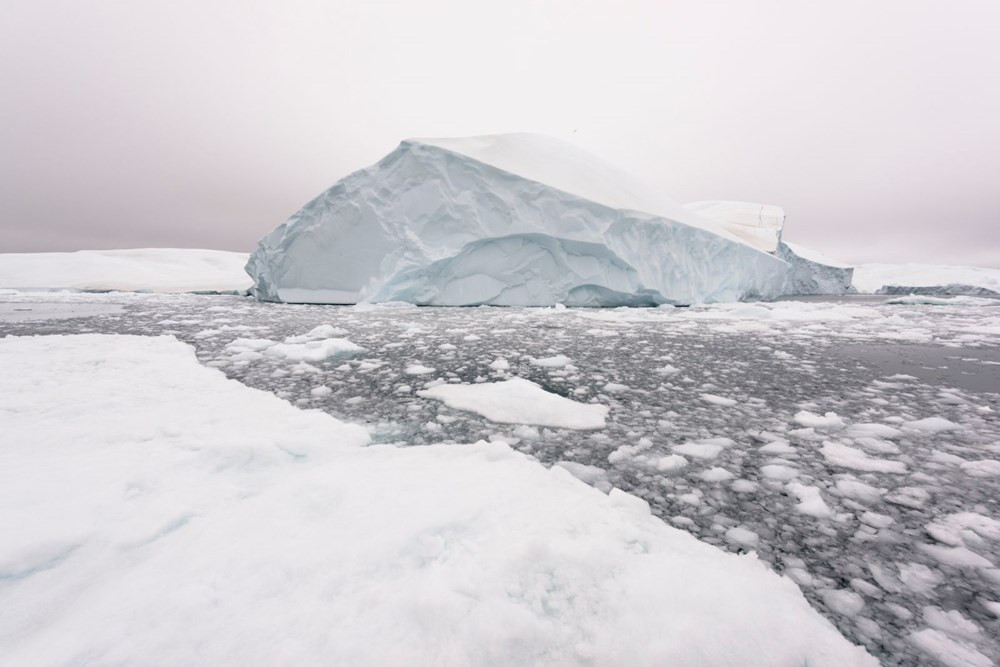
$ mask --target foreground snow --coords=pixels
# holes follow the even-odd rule
[[[248,256],[244,253],[196,249],[149,248],[141,249],[38,253],[0,253],[0,288],[56,290],[67,289],[91,291],[206,292],[246,292],[252,284],[244,269]]]
[[[925,287],[959,285],[978,287],[1000,293],[1000,269],[968,266],[931,265],[927,264],[876,264],[861,264],[855,268],[853,282],[856,289],[863,293],[875,293],[881,288],[889,286],[914,287]]]
[[[547,470],[502,444],[397,448],[368,446],[366,432],[317,412],[306,412],[198,365],[191,349],[170,338],[87,335],[0,339],[0,420],[5,437],[0,456],[0,589],[0,648],[11,664],[117,663],[202,664],[567,664],[875,664],[810,608],[795,585],[769,571],[753,557],[725,554],[653,519],[645,503],[618,491],[606,497],[558,468]]]

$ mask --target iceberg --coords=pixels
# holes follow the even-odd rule
[[[254,281],[253,295],[264,301],[337,304],[400,301],[421,305],[598,306],[675,305],[772,298],[787,293],[794,265],[778,253],[784,213],[779,207],[758,205],[759,229],[743,220],[745,205],[708,207],[710,215],[675,202],[626,173],[569,144],[539,135],[513,134],[454,139],[409,139],[376,164],[346,176],[261,240],[245,267]]]
[[[685,204],[685,207],[701,216],[719,223],[728,231],[758,249],[773,254],[788,263],[789,267],[782,292],[788,295],[840,295],[852,290],[853,267],[827,257],[813,250],[785,241],[782,236],[786,214],[781,206],[737,201],[701,201]]]
[[[1000,269],[983,267],[918,264],[867,264],[859,265],[854,274],[854,286],[860,293],[886,294],[890,295],[903,294],[918,294],[990,296],[1000,292]]]

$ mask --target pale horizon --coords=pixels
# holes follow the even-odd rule
[[[0,137],[5,148],[0,194],[4,252],[184,246],[250,252],[261,237],[342,176],[375,163],[407,137],[536,132],[569,141],[635,174],[678,202],[719,199],[777,204],[787,211],[785,238],[847,262],[907,262],[1000,267],[1000,131],[1000,55],[991,32],[1000,22],[1000,6],[986,2],[797,3],[793,2],[628,3],[609,9],[598,3],[513,3],[487,8],[441,0],[417,6],[376,3],[130,3],[8,2],[0,28],[1,71],[11,93],[0,111]]]

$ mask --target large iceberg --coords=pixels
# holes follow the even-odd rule
[[[782,236],[786,216],[783,208],[773,205],[734,201],[702,201],[689,203],[685,207],[701,216],[719,223],[728,231],[742,238],[745,242],[786,261],[789,266],[783,291],[787,295],[840,295],[852,290],[853,267],[827,257],[813,250],[785,241]]]
[[[676,203],[602,160],[564,142],[536,135],[514,134],[455,139],[408,139],[378,163],[345,177],[261,240],[247,265],[257,298],[270,301],[347,304],[363,301],[403,301],[424,305],[563,305],[600,306],[682,304],[776,297],[787,292],[792,265],[777,254],[784,212],[769,206],[768,229],[756,230],[737,222],[721,221]],[[776,224],[772,208],[781,213]]]

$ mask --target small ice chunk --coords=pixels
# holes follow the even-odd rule
[[[941,573],[926,566],[920,563],[906,563],[897,565],[900,572],[900,580],[902,584],[915,593],[922,595],[929,596],[932,592],[943,580]]]
[[[967,474],[974,477],[995,477],[1000,476],[1000,461],[989,459],[970,461],[961,465],[961,469]]]
[[[801,513],[818,518],[828,518],[833,514],[830,508],[822,498],[819,488],[798,483],[792,482],[785,487],[798,498],[800,502],[796,506],[796,510]]]
[[[906,486],[900,487],[885,496],[885,501],[894,504],[908,507],[916,509],[923,507],[930,498],[930,493],[926,489],[919,487]]]
[[[974,622],[966,618],[958,610],[945,611],[937,606],[925,606],[923,610],[923,615],[928,625],[953,637],[975,641],[981,637],[981,628]]]
[[[316,340],[293,344],[285,343],[276,344],[266,349],[265,353],[269,356],[284,358],[291,361],[318,362],[340,354],[352,354],[364,351],[363,348],[344,338],[329,338],[321,340]]]
[[[312,389],[309,393],[314,397],[324,397],[328,396],[332,394],[332,389],[327,386],[319,386]]]
[[[530,358],[530,363],[536,366],[548,368],[562,368],[573,362],[570,358],[564,355],[555,355],[555,356],[543,358]]]
[[[757,483],[746,479],[735,479],[729,487],[736,493],[752,493],[758,490],[759,486]]]
[[[659,471],[668,473],[677,471],[687,466],[688,462],[686,458],[676,454],[664,456],[657,460],[655,466]]]
[[[903,434],[900,430],[884,424],[874,423],[859,423],[848,426],[845,432],[846,436],[852,438],[867,437],[889,439],[898,437]]]
[[[958,567],[985,568],[993,567],[993,563],[984,557],[964,547],[948,547],[936,545],[924,544],[917,544],[920,549],[943,564]]]
[[[732,472],[720,467],[713,467],[700,474],[700,478],[704,481],[714,483],[728,481],[734,478],[735,476]]]
[[[436,369],[417,363],[406,366],[404,372],[409,375],[421,375],[434,373]]]
[[[878,502],[887,491],[886,489],[875,487],[855,479],[838,479],[835,484],[835,489],[841,496],[869,504]]]
[[[951,639],[941,632],[931,627],[911,633],[909,637],[909,641],[926,653],[947,667],[992,667],[993,661],[975,649],[967,645]]]
[[[700,398],[705,402],[723,407],[731,407],[736,405],[737,401],[732,399],[708,393],[701,393]]]
[[[835,412],[828,412],[823,416],[818,415],[808,411],[804,410],[795,414],[793,418],[798,423],[805,427],[828,431],[839,430],[845,428],[845,423]]]
[[[905,473],[907,469],[904,462],[873,458],[860,450],[837,442],[825,441],[821,450],[826,460],[834,465],[861,471],[894,473],[898,474]]]
[[[864,599],[856,593],[848,589],[825,589],[818,592],[828,607],[835,612],[847,616],[853,617],[860,613],[865,606]]]
[[[894,523],[894,518],[888,515],[876,513],[869,511],[865,511],[860,518],[861,522],[878,529],[886,528]]]
[[[919,431],[926,433],[937,433],[946,431],[955,430],[963,428],[962,426],[941,417],[931,417],[923,419],[904,422],[903,426],[909,429]]]
[[[761,472],[766,478],[779,481],[787,481],[793,479],[798,476],[798,471],[788,466],[777,464],[769,464],[761,467]]]
[[[507,359],[500,357],[489,364],[489,367],[494,370],[501,371],[506,371],[510,369],[510,365]]]
[[[579,403],[545,390],[535,383],[518,377],[501,382],[470,385],[446,384],[417,392],[417,396],[441,401],[450,408],[474,412],[492,421],[500,423],[525,424],[583,430],[603,429],[608,410],[605,405]]]
[[[338,337],[343,337],[347,335],[347,331],[332,326],[328,324],[316,326],[306,334],[286,338],[284,342],[288,344],[298,344],[310,341]]]
[[[757,545],[759,541],[759,537],[757,533],[741,526],[737,526],[728,529],[725,534],[725,538],[731,543],[746,547],[753,547]]]
[[[787,440],[779,438],[760,447],[759,451],[763,453],[779,455],[795,453],[796,448],[789,444]]]

